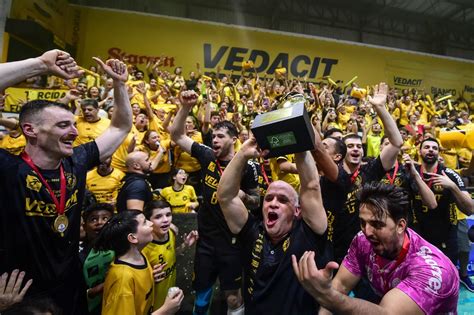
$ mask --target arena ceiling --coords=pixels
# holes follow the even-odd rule
[[[329,37],[371,44],[379,44],[392,47],[410,49],[429,53],[474,59],[474,0],[278,0],[124,0],[69,0],[71,4],[133,11],[177,17],[240,25],[296,33]]]

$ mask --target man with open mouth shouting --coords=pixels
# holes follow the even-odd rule
[[[85,292],[81,284],[81,272],[77,256],[79,245],[79,233],[81,218],[80,210],[84,196],[87,171],[110,157],[131,129],[131,110],[125,83],[128,76],[126,65],[119,60],[111,59],[105,63],[99,59],[94,58],[113,81],[116,110],[108,128],[95,140],[73,148],[73,143],[78,135],[73,114],[66,105],[45,100],[33,100],[22,106],[19,119],[21,128],[27,140],[24,152],[18,157],[0,149],[0,255],[0,273],[9,272],[16,268],[25,271],[27,278],[32,278],[33,282],[26,296],[31,299],[49,297],[61,308],[64,314],[85,314]],[[0,64],[0,90],[36,75],[52,74],[68,79],[82,75],[75,61],[68,53],[57,50],[51,50],[38,57],[15,62]]]
[[[263,204],[263,222],[250,214],[239,196],[240,192],[239,180],[248,160],[260,155],[255,138],[252,137],[242,145],[241,149],[232,160],[222,176],[218,187],[217,196],[229,228],[241,240],[244,269],[244,299],[247,314],[315,314],[318,308],[316,301],[304,290],[291,270],[291,254],[300,257],[306,250],[316,250],[317,254],[316,261],[318,266],[324,266],[326,262],[325,256],[326,244],[327,217],[323,206],[319,183],[319,177],[315,161],[309,152],[296,153],[296,165],[300,178],[300,196],[288,183],[281,181],[272,182],[267,189]]]

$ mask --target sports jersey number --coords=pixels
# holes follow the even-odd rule
[[[217,196],[217,192],[213,192],[210,203],[213,205],[217,204],[218,203]]]
[[[165,263],[165,261],[163,255],[164,254],[160,254],[158,258],[159,262],[159,264],[161,264]]]
[[[348,205],[347,206],[348,212],[352,214],[353,213],[355,212],[355,204],[350,204]]]

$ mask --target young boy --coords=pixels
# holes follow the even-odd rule
[[[146,219],[142,212],[137,210],[124,210],[110,220],[103,228],[96,241],[96,248],[102,250],[114,250],[116,259],[112,263],[105,279],[102,311],[102,315],[141,315],[150,314],[154,315],[165,314],[173,314],[177,312],[184,296],[182,291],[178,289],[166,299],[164,305],[156,311],[151,313],[154,297],[153,289],[154,285],[152,267],[141,251],[147,244],[153,240],[153,223]]]
[[[114,210],[113,205],[102,203],[91,205],[85,209],[82,215],[84,221],[83,226],[85,233],[85,238],[82,244],[82,249],[79,253],[79,257],[82,264],[83,275],[87,286],[87,291],[88,310],[90,315],[99,315],[101,312],[101,307],[103,288],[103,283],[105,279],[106,273],[110,264],[114,258],[114,252],[110,250],[106,251],[98,251],[92,248],[94,242],[106,222],[113,216]]]
[[[189,247],[194,244],[198,237],[197,231],[193,230],[188,235],[184,234],[184,243],[178,248],[175,247],[176,236],[174,230],[170,229],[172,218],[171,204],[163,200],[156,200],[147,204],[144,210],[145,217],[153,223],[153,241],[146,246],[142,251],[149,261],[155,270],[155,293],[153,309],[157,311],[163,304],[167,295],[168,290],[175,285],[176,279],[176,252],[181,252],[186,246]]]

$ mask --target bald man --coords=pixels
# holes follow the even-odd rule
[[[117,200],[117,210],[120,211],[128,209],[134,209],[143,211],[144,205],[153,199],[152,187],[147,180],[148,175],[152,170],[152,164],[147,153],[139,151],[132,152],[127,156],[125,164],[127,169],[125,177],[123,179],[123,185],[119,192]]]
[[[259,155],[255,138],[251,137],[244,144],[225,169],[218,185],[217,196],[225,218],[231,232],[236,234],[242,245],[242,254],[244,261],[244,288],[245,314],[316,314],[319,308],[316,300],[309,295],[298,282],[296,276],[291,273],[291,255],[301,256],[306,251],[314,249],[318,253],[316,261],[318,266],[325,265],[327,219],[322,200],[319,183],[319,177],[315,162],[309,151],[295,154],[296,167],[300,176],[301,185],[299,195],[292,186],[283,181],[275,181],[270,184],[265,195],[263,205],[263,221],[251,215],[240,198],[241,192],[239,185],[242,174],[248,160]]]

